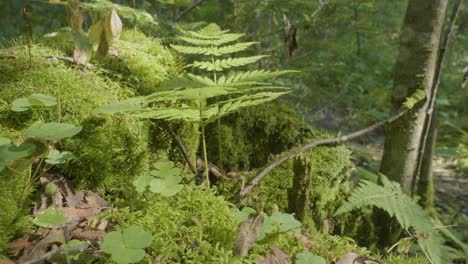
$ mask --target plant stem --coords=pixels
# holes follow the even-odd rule
[[[205,125],[203,120],[202,109],[202,105],[200,101],[199,105],[200,117],[200,123],[202,134],[202,143],[204,159],[205,167],[205,173],[206,183],[208,187],[210,187],[209,176],[209,170],[208,165],[207,152],[205,134]]]
[[[217,122],[218,148],[218,153],[219,165],[222,171],[223,171],[223,160],[221,142],[221,122],[220,117],[217,118]],[[216,86],[217,84],[217,77],[216,70],[217,69],[213,70],[213,79]],[[213,54],[211,57],[212,62],[213,66],[215,64],[215,60]],[[217,97],[216,101],[219,109],[218,99]],[[211,45],[212,49],[214,49],[214,47],[215,46]]]

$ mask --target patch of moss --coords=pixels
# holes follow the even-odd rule
[[[30,196],[33,189],[29,186],[26,185],[30,163],[29,161],[18,161],[11,165],[18,173],[11,171],[13,170],[6,169],[0,172],[0,256],[7,255],[9,243],[13,237],[14,238],[29,232],[30,228],[28,215],[29,211],[28,205],[30,201]]]
[[[149,94],[156,91],[163,81],[169,78],[177,75],[181,71],[182,67],[176,56],[168,49],[160,44],[158,40],[147,36],[135,30],[129,30],[123,32],[120,40],[115,41],[111,47],[116,50],[118,54],[117,56],[106,56],[101,63],[104,68],[112,72],[111,77],[123,82],[134,89],[137,94]]]
[[[266,163],[271,155],[279,154],[298,144],[301,140],[304,133],[302,119],[298,113],[288,105],[275,103],[269,103],[263,105],[245,109],[221,119],[221,146],[223,158],[223,168],[227,170],[250,170],[261,166]],[[220,165],[218,150],[218,130],[216,122],[207,126],[207,136],[208,152],[211,162],[215,164]]]
[[[232,248],[238,227],[233,211],[224,199],[213,195],[209,189],[198,186],[188,185],[179,193],[172,197],[166,198],[158,196],[152,196],[139,211],[120,210],[113,217],[120,218],[116,221],[123,226],[130,225],[140,225],[153,234],[154,239],[150,248],[150,253],[153,257],[160,256],[162,262],[187,263],[229,263],[229,259],[232,259]]]
[[[64,122],[83,126],[83,131],[73,138],[62,142],[57,147],[73,152],[77,158],[61,172],[72,176],[80,188],[91,188],[103,191],[114,190],[124,191],[129,189],[132,177],[139,174],[147,169],[147,127],[142,121],[116,116],[109,116],[97,117],[92,114],[93,110],[104,105],[127,97],[132,95],[132,91],[115,83],[93,72],[67,66],[63,62],[52,59],[43,58],[41,54],[56,54],[56,50],[33,46],[32,51],[32,64],[30,68],[27,50],[21,46],[9,51],[9,55],[15,54],[16,58],[0,65],[0,96],[1,100],[0,113],[0,133],[17,136],[13,140],[21,140],[22,134],[18,133],[36,121],[41,119],[50,122]],[[34,93],[42,93],[48,95],[55,96],[59,102],[57,106],[38,111],[19,113],[11,112],[9,104],[16,98],[29,96]]]

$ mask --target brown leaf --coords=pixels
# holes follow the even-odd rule
[[[76,64],[85,65],[87,62],[87,56],[85,48],[81,46],[79,46],[75,48],[73,56],[74,61]]]
[[[15,264],[15,262],[10,259],[9,259],[4,258],[0,259],[0,264]]]
[[[81,229],[74,229],[76,230],[72,231],[72,238],[85,241],[89,241],[93,242],[102,241],[106,233],[105,232],[101,230]]]
[[[349,252],[342,258],[335,263],[338,264],[379,264],[378,262],[371,260],[363,256],[358,255],[358,254],[353,252]]]
[[[38,259],[48,252],[49,248],[53,245],[61,245],[65,244],[65,238],[63,230],[53,229],[46,233],[44,237],[39,238],[32,243],[30,247],[26,249],[23,255],[19,260],[20,264],[30,260],[34,260]]]
[[[271,246],[272,252],[273,250],[273,255],[268,255],[262,260],[256,260],[256,264],[292,264],[292,258],[282,251],[276,247],[275,246]]]
[[[118,14],[117,13],[115,7],[111,12],[110,18],[109,20],[110,32],[111,32],[114,39],[119,39],[122,31],[122,23]]]
[[[257,239],[263,225],[264,217],[263,213],[259,213],[258,215],[251,216],[245,221],[240,225],[239,232],[236,238],[233,251],[236,256],[242,257],[246,256],[248,252],[254,243]]]
[[[296,236],[296,239],[298,242],[302,242],[306,248],[310,251],[312,251],[313,247],[314,247],[313,243],[308,237],[301,234],[300,234]]]

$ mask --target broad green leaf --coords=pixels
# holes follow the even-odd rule
[[[38,94],[33,94],[26,98],[19,98],[13,101],[12,104],[11,110],[17,112],[27,111],[28,110],[34,107],[48,107],[53,106],[57,104],[56,98],[51,96],[48,96],[43,94],[37,93]]]
[[[52,123],[36,124],[32,125],[32,126],[25,130],[25,134],[30,137],[34,137],[43,139],[48,140],[59,140],[75,136],[77,134],[81,131],[82,127],[80,126],[75,126],[71,124],[50,122]]]
[[[326,260],[323,257],[315,255],[307,251],[299,253],[296,256],[295,262],[293,263],[298,264],[327,264]]]
[[[150,246],[153,240],[153,236],[149,232],[145,231],[142,227],[138,226],[131,226],[123,230],[123,239],[126,247],[129,248],[133,248],[138,249],[145,248]]]
[[[45,161],[46,163],[54,165],[63,164],[75,158],[75,157],[72,153],[67,151],[61,152],[57,150],[50,150],[48,154]]]
[[[133,185],[135,186],[137,192],[141,193],[145,192],[150,185],[151,181],[155,178],[154,177],[147,175],[142,175],[138,177],[133,181]]]
[[[270,217],[272,221],[279,224],[280,226],[280,231],[283,232],[299,228],[302,224],[297,220],[295,219],[293,215],[278,212],[274,212]]]
[[[114,231],[109,233],[105,235],[104,240],[101,245],[101,249],[106,253],[110,254],[112,259],[117,263],[121,264],[134,263],[141,261],[144,258],[145,254],[144,248],[148,247],[151,243],[153,239],[151,233],[147,232],[142,228],[138,226],[131,226],[121,231]]]
[[[63,211],[61,211],[54,209],[47,209],[37,215],[35,219],[33,219],[33,223],[38,226],[45,228],[51,228],[56,226],[61,225],[66,223],[67,219]]]
[[[167,187],[164,180],[160,179],[157,179],[153,178],[150,184],[150,191],[151,191],[155,193],[159,193],[163,192],[164,188],[166,188]]]
[[[182,190],[184,186],[180,184],[176,184],[178,185],[170,185],[166,186],[166,187],[160,194],[166,197],[170,197],[173,196]]]
[[[23,143],[22,145],[18,146],[11,144],[6,144],[0,145],[0,160],[5,161],[3,162],[17,160],[28,156],[34,152],[35,146],[34,144],[30,143]]]
[[[250,207],[245,207],[241,210],[236,212],[235,215],[236,220],[240,223],[241,223],[248,219],[248,217],[252,214],[256,212],[256,210]]]
[[[10,139],[4,137],[0,137],[0,146],[2,145],[11,144],[11,143]]]
[[[273,223],[271,219],[268,215],[264,213],[264,220],[263,224],[262,229],[257,239],[259,240],[259,241],[264,239],[266,236],[266,234],[272,233],[274,229]]]

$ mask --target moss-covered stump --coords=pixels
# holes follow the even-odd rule
[[[117,190],[122,191],[129,190],[132,178],[147,169],[147,125],[137,120],[115,116],[107,116],[97,117],[92,114],[93,110],[104,105],[127,97],[132,95],[132,91],[92,72],[78,68],[70,67],[57,60],[42,58],[42,54],[57,54],[59,51],[33,46],[32,51],[32,64],[29,69],[28,51],[23,47],[14,48],[8,51],[8,55],[15,55],[15,59],[4,61],[0,64],[0,135],[8,136],[17,141],[22,139],[20,131],[41,119],[47,122],[64,122],[83,126],[83,131],[73,138],[62,142],[57,147],[73,152],[77,158],[62,172],[72,177],[80,188],[90,188],[105,191]],[[14,99],[28,96],[34,93],[40,93],[57,97],[58,102],[57,106],[37,111],[29,111],[20,113],[12,112],[9,105]]]
[[[225,170],[248,170],[262,166],[267,162],[270,156],[281,153],[287,150],[301,142],[304,135],[304,125],[298,112],[286,104],[271,103],[249,108],[221,119],[221,136],[222,164],[220,164],[218,142],[218,130],[216,122],[207,126],[207,135],[208,151],[210,162],[218,165],[222,165]]]

